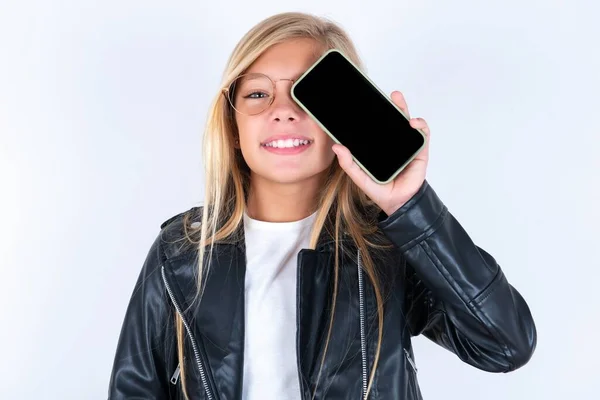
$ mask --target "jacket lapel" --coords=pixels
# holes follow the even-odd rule
[[[227,244],[215,244],[210,268],[204,270],[205,290],[200,302],[194,301],[193,308],[189,308],[196,293],[197,283],[197,258],[190,255],[167,261],[169,268],[166,268],[169,280],[175,283],[177,295],[184,309],[184,315],[192,328],[194,336],[199,345],[203,357],[209,368],[212,388],[218,393],[218,400],[232,400],[241,398],[242,393],[241,380],[243,373],[244,315],[244,285],[245,263],[244,255],[234,246]]]
[[[205,256],[204,273],[205,290],[200,302],[194,301],[197,285],[197,255],[195,250],[165,261],[167,277],[174,287],[174,293],[183,309],[185,317],[191,326],[203,358],[209,366],[211,386],[217,392],[219,400],[236,400],[242,396],[245,326],[244,315],[244,301],[246,262],[244,230],[241,224],[235,234],[225,242],[218,242],[214,245],[211,263],[208,269],[208,251]],[[318,371],[318,355],[321,351],[319,345],[324,337],[328,323],[327,310],[331,297],[330,289],[335,242],[325,228],[320,235],[316,249],[303,249],[298,255],[298,291],[296,295],[298,306],[297,322],[298,326],[297,346],[300,375],[306,380]],[[310,386],[303,383],[304,391],[308,390]]]

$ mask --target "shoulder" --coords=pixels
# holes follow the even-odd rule
[[[185,253],[190,252],[195,250],[194,241],[192,236],[193,232],[197,232],[202,216],[202,206],[197,206],[174,215],[163,221],[160,225],[160,231],[159,235],[162,252],[167,259],[173,258]]]
[[[188,210],[179,213],[173,216],[162,222],[160,226],[161,230],[163,230],[174,223],[177,224],[177,221],[181,222],[184,218],[189,217],[197,217],[199,223],[203,206],[196,206],[198,207],[193,207]]]

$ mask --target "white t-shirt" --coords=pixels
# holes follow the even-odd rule
[[[251,219],[245,212],[244,224],[246,251],[245,304],[245,348],[244,355],[243,400],[297,400],[301,397],[297,364],[296,345],[296,305],[297,257],[300,250],[309,246],[309,235],[316,216],[316,212],[310,216],[298,221],[288,222],[268,222]]]

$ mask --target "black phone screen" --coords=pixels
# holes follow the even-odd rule
[[[343,56],[336,51],[332,51],[324,57],[294,86],[293,93],[297,100],[343,145],[349,149],[352,154],[377,180],[385,182],[413,156],[422,146],[424,142],[423,135],[410,126],[409,122],[379,90],[375,87]]]

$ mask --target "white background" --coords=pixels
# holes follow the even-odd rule
[[[497,258],[511,283],[524,295],[534,314],[539,334],[537,350],[529,365],[505,375],[480,372],[422,337],[415,340],[419,379],[425,399],[598,399],[600,284],[599,185],[600,157],[598,19],[600,7],[591,1],[454,0],[446,1],[229,1],[13,1],[0,2],[0,235],[0,394],[5,399],[104,399],[122,319],[139,270],[162,221],[201,202],[204,185],[201,155],[201,136],[209,101],[215,93],[227,57],[244,32],[263,18],[280,11],[302,10],[333,18],[351,33],[374,81],[387,92],[403,90],[412,115],[426,118],[433,132],[428,180],[474,240]]]

